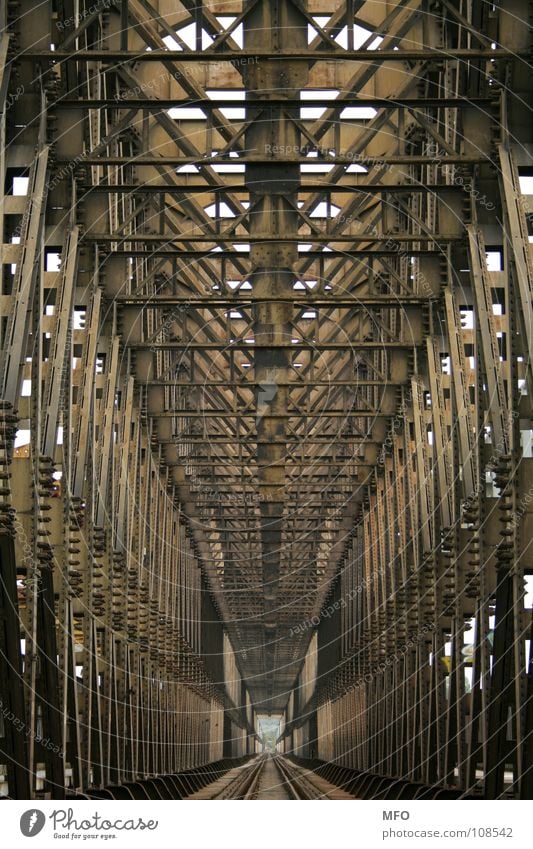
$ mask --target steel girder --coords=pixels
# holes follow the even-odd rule
[[[531,282],[527,209],[518,190],[530,139],[519,112],[530,46],[517,2],[489,11],[439,0],[429,15],[426,4],[251,2],[226,4],[233,23],[219,17],[210,4],[125,1],[77,18],[68,2],[52,21],[22,0],[27,32],[6,19],[0,47],[4,196],[2,326],[2,606],[13,715],[28,733],[24,744],[13,722],[4,737],[10,792],[35,794],[126,780],[222,758],[224,727],[235,740],[233,755],[249,750],[255,712],[284,712],[286,748],[338,759],[346,765],[482,793],[526,796],[531,671],[524,663],[532,616],[523,606],[523,579],[531,572],[528,432],[531,428]],[[217,638],[200,625],[207,598],[216,605]],[[16,176],[30,179],[25,199],[10,191]],[[503,271],[489,270],[486,251],[503,255]],[[13,447],[16,428],[29,432],[28,447]],[[11,626],[18,615],[25,644],[19,647]],[[60,271],[47,270],[55,252],[61,255]]]

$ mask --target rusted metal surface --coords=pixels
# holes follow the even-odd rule
[[[21,0],[2,8],[0,51],[0,162],[2,193],[0,532],[2,539],[2,705],[0,761],[7,779],[1,790],[20,797],[100,792],[255,752],[258,715],[270,712],[282,719],[281,750],[402,781],[476,795],[530,797],[531,667],[531,583],[532,475],[532,287],[529,236],[531,213],[520,180],[529,174],[532,138],[523,113],[528,99],[530,32],[519,0],[500,5],[441,2],[338,2],[190,2],[64,3],[55,11]]]

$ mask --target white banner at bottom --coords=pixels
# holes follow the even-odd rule
[[[342,849],[384,847],[435,847],[508,847],[512,849],[529,849],[533,844],[533,829],[531,823],[531,803],[526,801],[404,801],[392,802],[370,801],[336,802],[334,809],[321,805],[322,800],[303,802],[298,806],[282,801],[238,803],[234,802],[132,801],[40,801],[33,803],[6,799],[0,807],[2,844],[8,848],[32,845],[37,849],[69,843],[103,845],[164,849],[183,845],[211,849],[283,849],[296,841],[301,848],[308,845],[314,849],[334,849],[337,843]]]

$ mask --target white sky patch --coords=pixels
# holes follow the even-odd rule
[[[56,252],[50,252],[46,254],[46,261],[45,270],[48,272],[56,272],[60,270],[61,264],[61,254]]]
[[[330,19],[330,16],[323,16],[317,15],[313,16],[313,20],[322,28],[324,28]],[[312,43],[313,40],[319,36],[318,31],[310,24],[308,24],[308,44]]]
[[[19,429],[16,433],[15,437],[14,446],[16,448],[22,447],[30,444],[31,433],[29,429]]]
[[[316,99],[329,100],[334,101],[338,96],[340,92],[336,89],[324,90],[312,89],[300,90],[300,99],[304,101]],[[312,107],[303,107],[300,111],[300,118],[303,120],[313,120],[319,118],[325,113],[326,109],[325,107]]]
[[[202,109],[196,107],[183,106],[179,107],[173,107],[166,111],[169,117],[175,120],[205,120],[206,116]]]
[[[230,36],[241,49],[243,48],[243,24],[241,23],[233,30]],[[231,26],[236,19],[236,16],[216,16],[217,21],[221,24],[225,31]]]
[[[29,181],[29,177],[18,176],[13,178],[13,196],[26,196],[28,192]]]
[[[320,201],[316,206],[312,212],[309,215],[310,218],[328,218],[328,206],[326,201]],[[340,211],[341,211],[339,207],[334,204],[330,204],[329,217],[333,218],[337,217]]]
[[[332,170],[334,166],[330,165],[317,163],[318,164],[301,164],[300,169],[301,173],[319,173],[324,174],[328,173]]]
[[[474,313],[472,308],[464,309],[466,308],[460,308],[461,320],[461,324],[464,329],[473,329],[474,325]]]
[[[225,164],[215,165],[215,164],[211,166],[213,171],[220,174],[245,173],[245,164],[237,164],[223,163]]]
[[[163,42],[169,50],[181,51],[183,49],[179,43],[172,37],[172,36],[168,35],[162,38]]]
[[[373,35],[372,31],[358,25],[354,23],[353,28],[353,46],[355,50],[361,49],[365,42]],[[347,49],[348,45],[348,28],[346,25],[338,34],[335,38],[335,40],[342,48]],[[377,49],[383,40],[382,36],[375,36],[368,46],[367,50],[373,50]]]
[[[226,202],[220,202],[218,209],[218,216],[221,218],[234,218],[236,217],[229,206]],[[206,213],[206,214],[212,218],[217,217],[217,205],[214,203],[204,208]]]
[[[196,50],[196,23],[193,22],[180,29],[176,30],[177,33],[183,42],[192,50]],[[213,42],[213,38],[204,30],[202,30],[201,37],[201,44],[202,50],[207,49]],[[170,36],[166,36],[163,40],[170,49],[183,49],[180,47],[170,47],[169,42],[178,43]]]
[[[245,101],[245,90],[206,90],[207,97],[213,101]],[[221,114],[229,120],[244,120],[245,116],[245,107],[237,108],[228,107],[220,110]]]
[[[293,286],[293,290],[300,290],[298,291],[309,289],[314,289],[317,284],[317,280],[297,280]]]
[[[370,120],[377,114],[377,110],[371,107],[359,106],[355,107],[351,106],[346,108],[340,113],[340,118],[346,120]]]
[[[486,255],[487,263],[487,271],[502,271],[502,256],[500,251],[487,251]]]
[[[519,181],[521,193],[525,195],[533,195],[533,176],[519,176]]]
[[[525,575],[524,578],[525,590],[524,607],[529,609],[533,608],[533,575]]]

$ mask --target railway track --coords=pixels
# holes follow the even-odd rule
[[[325,792],[325,788],[306,776],[304,772],[285,758],[278,756],[261,755],[248,766],[240,768],[235,778],[209,798],[221,800],[253,800],[264,799],[311,800],[316,799],[325,800],[332,798],[331,791],[335,790],[332,785],[327,788],[330,792]]]
[[[268,755],[260,756],[248,767],[243,768],[240,775],[219,793],[212,797],[213,799],[226,800],[250,800],[256,798],[259,786],[260,779],[268,760]]]
[[[280,757],[275,757],[274,763],[283,780],[290,799],[295,800],[308,800],[315,799],[326,800],[327,798],[319,788],[288,761]]]

